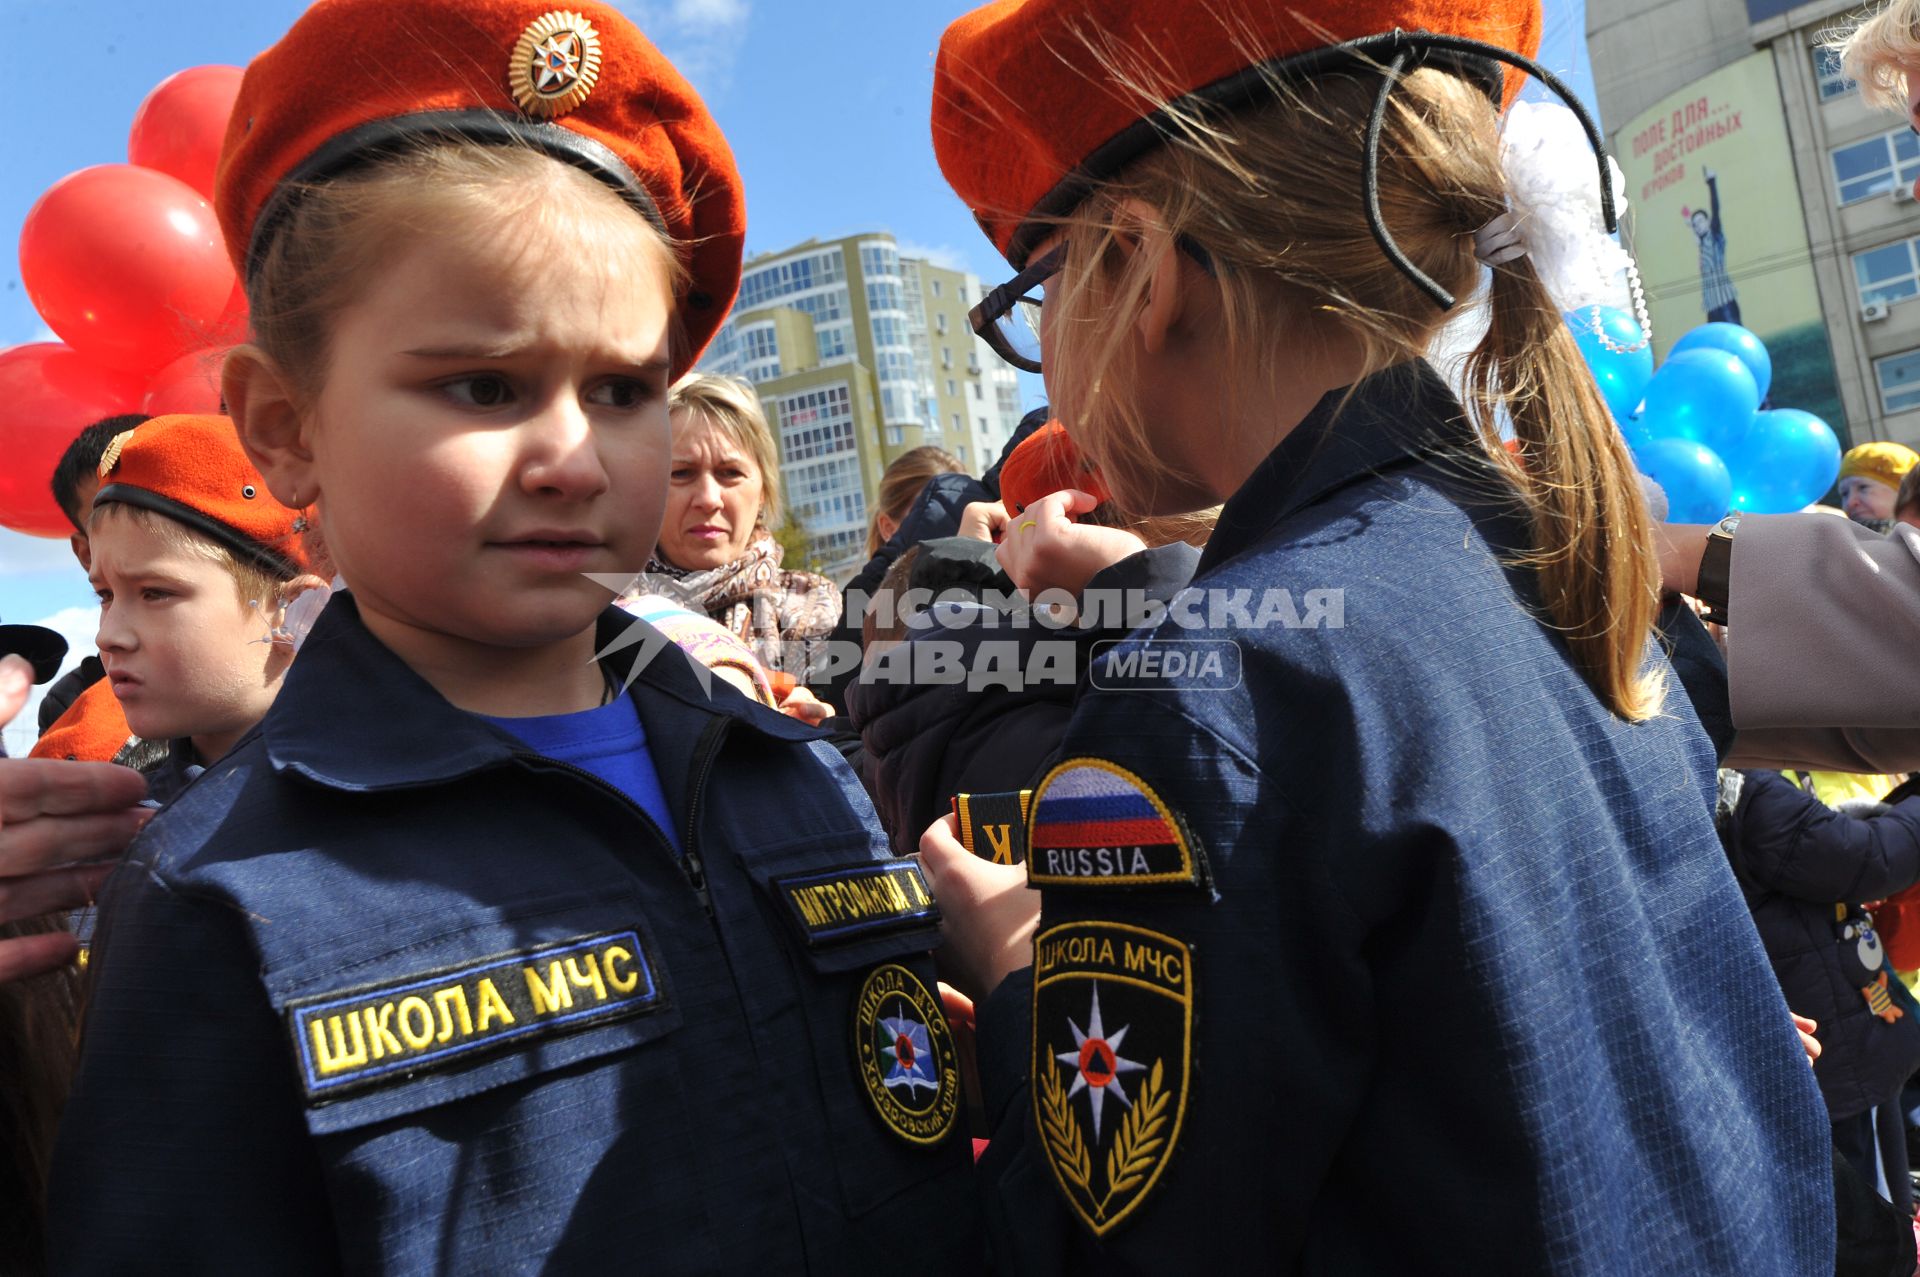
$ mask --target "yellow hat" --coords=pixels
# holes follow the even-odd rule
[[[1875,480],[1897,490],[1906,474],[1920,462],[1920,454],[1901,444],[1883,441],[1875,441],[1855,446],[1844,455],[1837,481],[1852,477],[1863,477]]]

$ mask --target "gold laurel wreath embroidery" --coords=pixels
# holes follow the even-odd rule
[[[1163,1061],[1156,1060],[1135,1102],[1122,1123],[1106,1162],[1107,1191],[1096,1206],[1096,1217],[1104,1218],[1106,1209],[1115,1195],[1130,1192],[1142,1183],[1154,1165],[1155,1155],[1164,1143],[1163,1131],[1169,1119],[1167,1109],[1170,1098],[1163,1090]]]
[[[1051,1152],[1054,1165],[1061,1175],[1090,1195],[1091,1161],[1077,1124],[1074,1120],[1067,1095],[1059,1080],[1057,1068],[1049,1067],[1044,1074],[1042,1084],[1042,1132]]]

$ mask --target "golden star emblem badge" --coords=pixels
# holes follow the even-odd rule
[[[599,35],[587,18],[570,11],[551,11],[527,26],[515,46],[509,66],[509,90],[517,105],[531,116],[550,120],[576,109],[589,98],[600,73],[602,54]]]

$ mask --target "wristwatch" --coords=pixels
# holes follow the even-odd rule
[[[1695,594],[1707,607],[1704,619],[1715,624],[1726,625],[1728,621],[1731,557],[1734,534],[1742,517],[1740,511],[1734,511],[1722,518],[1709,533],[1701,560]]]

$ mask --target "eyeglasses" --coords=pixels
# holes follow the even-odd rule
[[[1034,373],[1041,373],[1040,310],[1044,297],[1044,282],[1061,269],[1065,258],[1065,245],[1061,244],[1022,271],[1011,280],[991,290],[969,313],[970,325],[1002,359],[1017,368]]]
[[[1063,242],[1004,284],[993,289],[968,314],[971,326],[1003,360],[1026,372],[1041,373],[1040,314],[1046,280],[1058,273],[1064,263],[1066,246]],[[1202,246],[1184,234],[1176,237],[1175,245],[1209,275],[1216,273],[1212,258]]]

